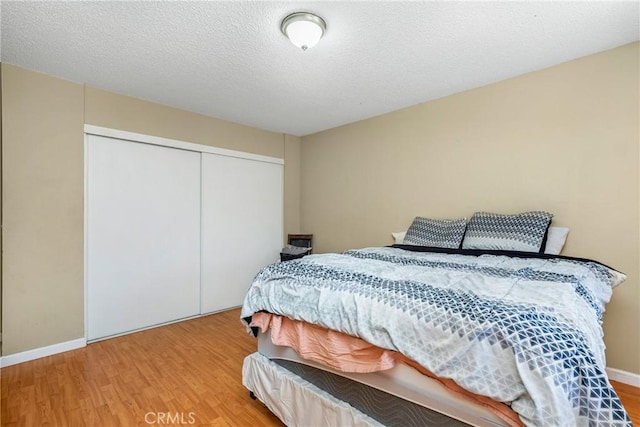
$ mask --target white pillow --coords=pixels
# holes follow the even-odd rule
[[[547,254],[559,255],[566,241],[567,236],[569,232],[569,228],[565,227],[561,227],[551,226],[548,230],[547,239],[545,248],[544,253]]]
[[[402,244],[404,243],[404,239],[407,231],[403,231],[405,232],[393,232],[391,233],[393,238],[394,238],[394,243],[397,244]]]

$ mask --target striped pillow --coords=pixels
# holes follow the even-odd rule
[[[469,221],[462,245],[462,249],[483,249],[506,250],[530,252],[541,252],[544,248],[545,239],[552,217],[551,213],[539,211],[534,211],[511,215],[507,215],[483,212],[475,212]]]
[[[410,227],[407,231],[403,243],[406,244],[444,248],[459,248],[463,238],[467,222],[467,218],[455,219],[446,219],[440,220],[420,217],[416,217]]]

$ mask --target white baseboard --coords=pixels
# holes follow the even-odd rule
[[[625,371],[613,368],[606,368],[606,371],[609,378],[611,380],[637,387],[640,387],[640,375]]]
[[[0,367],[5,367],[29,361],[48,356],[76,349],[81,348],[86,346],[86,338],[80,338],[73,340],[55,344],[30,350],[23,352],[0,357]]]

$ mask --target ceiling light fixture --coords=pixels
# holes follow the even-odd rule
[[[284,18],[281,24],[281,30],[290,40],[294,45],[300,48],[304,51],[316,45],[325,33],[326,29],[326,23],[322,18],[314,14],[306,12],[297,12],[291,14]]]

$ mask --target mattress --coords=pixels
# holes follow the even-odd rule
[[[268,333],[258,333],[258,354],[249,356],[250,360],[244,362],[253,367],[243,370],[243,382],[273,412],[288,425],[317,425],[314,420],[309,419],[308,408],[333,408],[327,413],[347,413],[349,420],[332,423],[325,423],[321,425],[358,425],[366,419],[366,425],[407,426],[442,425],[451,426],[473,425],[478,426],[503,426],[508,425],[487,408],[464,399],[444,387],[437,381],[423,375],[409,366],[397,365],[392,369],[370,373],[345,373],[312,361],[303,359],[291,348],[272,344]],[[309,389],[305,391],[301,390],[296,393],[304,396],[305,407],[298,412],[290,407],[295,405],[295,394],[275,397],[272,391],[282,392],[282,381],[295,383],[297,387]],[[285,401],[287,408],[280,408]]]

